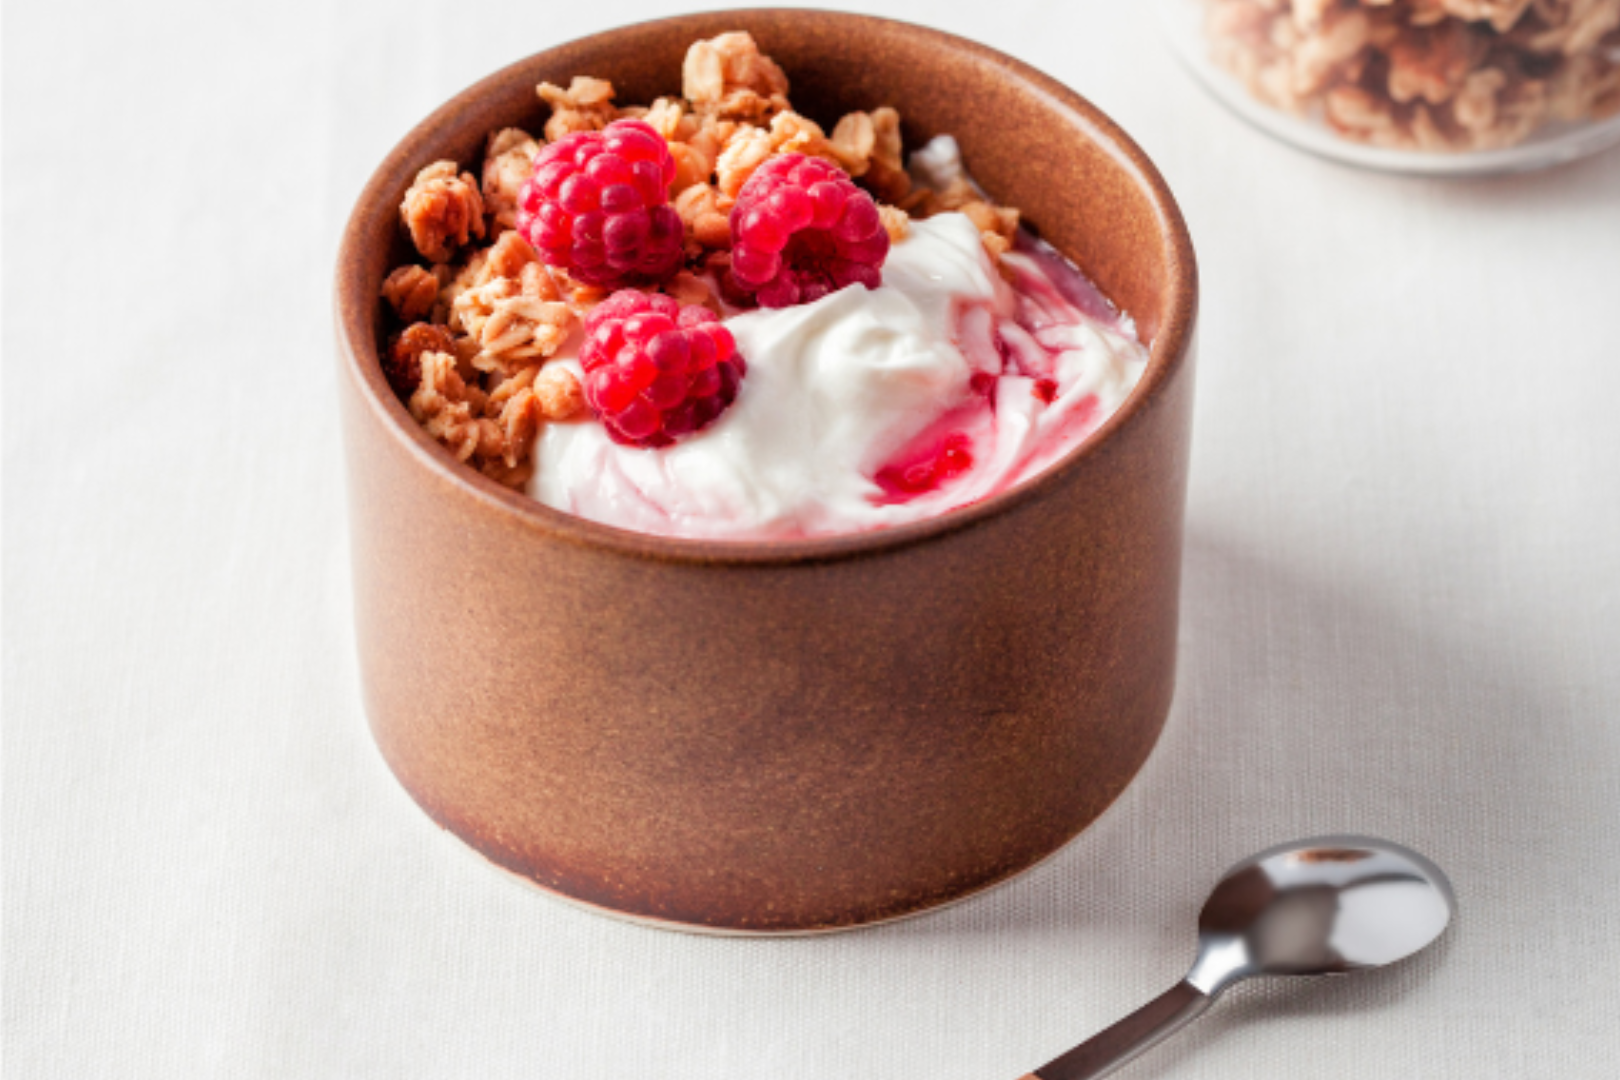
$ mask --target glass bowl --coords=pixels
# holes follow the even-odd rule
[[[1520,141],[1510,145],[1479,149],[1452,150],[1395,148],[1355,140],[1329,125],[1320,98],[1306,102],[1304,112],[1295,113],[1256,98],[1242,80],[1216,61],[1206,27],[1208,0],[1154,0],[1161,33],[1180,61],[1217,100],[1248,123],[1297,148],[1344,163],[1384,171],[1435,176],[1467,177],[1535,170],[1572,161],[1620,144],[1620,113],[1600,119],[1573,122],[1549,120],[1539,124]],[[1618,60],[1615,47],[1598,47],[1606,60]]]

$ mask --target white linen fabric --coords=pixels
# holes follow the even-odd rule
[[[1226,865],[1269,843],[1327,831],[1364,831],[1414,845],[1452,874],[1462,916],[1440,945],[1409,964],[1353,979],[1241,989],[1192,1029],[1120,1074],[1138,1078],[1613,1077],[1620,1049],[1613,985],[1620,947],[1620,152],[1534,175],[1458,184],[1351,171],[1280,146],[1225,114],[1173,65],[1142,4],[1089,2],[889,3],[884,12],[977,38],[1052,72],[1113,114],[1159,163],[1186,209],[1205,283],[1178,697],[1161,745],[1125,797],[1060,855],[1012,884],[940,913],[868,931],[805,940],[722,940],[641,929],[584,913],[511,883],[429,824],[389,776],[369,741],[357,695],[328,295],[336,240],[352,199],[388,146],[437,103],[498,66],[553,43],[661,12],[653,2],[566,6],[512,2],[85,3],[8,5],[4,43],[4,1057],[8,1077],[655,1077],[672,1080],[1019,1076],[1134,1007],[1182,975],[1201,896]]]

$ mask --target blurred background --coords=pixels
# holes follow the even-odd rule
[[[329,296],[337,240],[352,201],[384,152],[444,99],[502,65],[567,39],[669,12],[654,3],[97,3],[7,4],[3,39],[4,679],[4,1053],[9,1076],[878,1078],[1019,1076],[1136,1006],[1183,974],[1199,902],[1222,868],[1266,844],[1326,831],[1369,831],[1417,847],[1452,874],[1462,915],[1441,946],[1396,969],[1349,981],[1241,989],[1191,1031],[1121,1073],[1138,1078],[1610,1076],[1620,1048],[1611,1001],[1620,952],[1620,321],[1620,151],[1534,174],[1452,182],[1359,171],[1278,144],[1221,109],[1176,63],[1145,4],[1081,0],[824,4],[920,22],[981,41],[1051,73],[1111,113],[1161,167],[1191,224],[1204,284],[1178,697],[1161,743],[1138,780],[1100,821],[1047,864],[984,897],[909,922],[830,938],[765,941],[700,938],[640,929],[576,911],[507,881],[432,826],[397,787],[370,743],[356,692]]]

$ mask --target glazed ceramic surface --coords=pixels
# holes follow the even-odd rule
[[[437,110],[390,153],[359,198],[338,258],[337,312],[359,653],[368,715],[379,749],[405,788],[430,816],[496,863],[560,895],[623,915],[718,932],[800,932],[848,927],[916,912],[1001,881],[1055,851],[1112,803],[1150,753],[1171,702],[1191,402],[1196,273],[1185,225],[1155,168],[1107,118],[1069,89],[991,49],[907,24],[821,12],[753,11],[697,15],[638,25],[550,49],[499,72]],[[388,388],[377,365],[381,278],[411,254],[398,228],[397,204],[418,168],[444,157],[475,165],[488,132],[515,124],[537,132],[546,116],[533,87],[585,74],[612,79],[624,104],[678,92],[682,56],[692,40],[747,28],[790,75],[795,109],[828,124],[848,110],[896,106],[909,149],[942,132],[956,135],[974,177],[1079,265],[1136,322],[1153,358],[1135,394],[1086,444],[1036,480],[983,503],[900,529],[819,540],[727,544],[640,536],[573,518],[506,490],[461,466],[422,432]]]

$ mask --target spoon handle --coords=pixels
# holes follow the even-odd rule
[[[1032,1080],[1094,1080],[1107,1075],[1200,1016],[1215,1000],[1186,981],[1182,981],[1160,996],[1022,1079]]]

